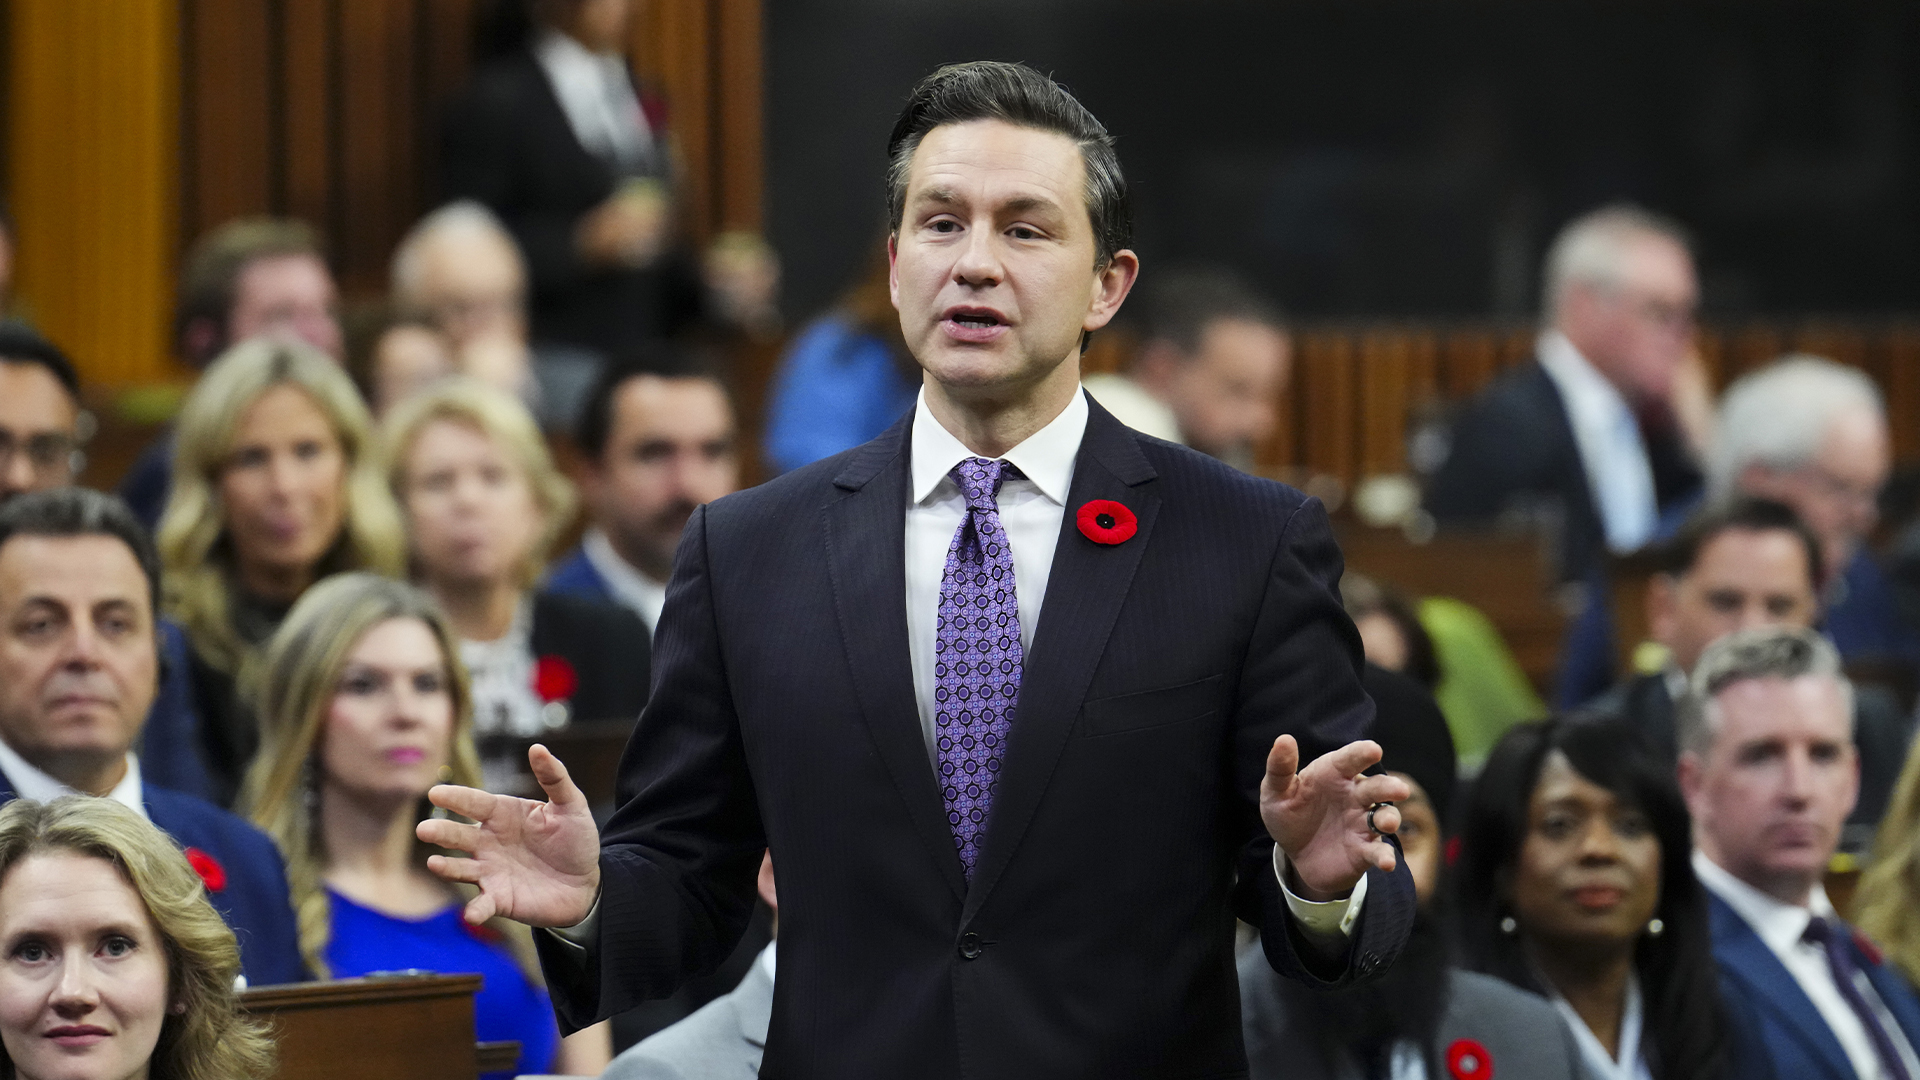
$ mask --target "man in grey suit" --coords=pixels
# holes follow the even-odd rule
[[[602,1075],[601,1080],[730,1080],[757,1077],[765,1046],[774,996],[775,950],[771,943],[762,951],[737,987],[681,1021],[649,1037],[619,1055]],[[758,896],[775,912],[775,931],[777,935],[778,907],[770,854],[763,857],[757,881]]]

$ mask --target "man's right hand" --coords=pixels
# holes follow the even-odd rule
[[[549,798],[545,803],[453,785],[436,785],[428,797],[437,806],[472,820],[473,825],[439,818],[422,821],[416,828],[417,837],[428,844],[466,853],[467,859],[434,854],[428,860],[429,869],[446,880],[477,885],[481,892],[465,906],[464,918],[475,926],[498,914],[535,927],[570,927],[583,921],[591,912],[600,888],[599,837],[584,794],[572,783],[563,764],[542,745],[534,745],[528,754],[532,772]]]

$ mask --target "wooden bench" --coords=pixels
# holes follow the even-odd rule
[[[476,1044],[473,997],[483,983],[480,975],[399,974],[384,976],[256,987],[240,992],[240,1005],[245,1011],[270,1023],[277,1041],[279,1066],[274,1080],[332,1080],[349,1075],[357,1080],[475,1080],[483,1072],[512,1070],[521,1052],[518,1042]]]

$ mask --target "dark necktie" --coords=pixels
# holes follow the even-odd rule
[[[1880,1016],[1863,994],[1856,980],[1859,970],[1848,947],[1849,932],[1845,926],[1829,919],[1815,916],[1811,919],[1803,937],[1809,942],[1819,945],[1825,954],[1835,982],[1841,994],[1860,1019],[1883,1064],[1884,1074],[1890,1080],[1913,1080]]]
[[[1012,558],[995,500],[1003,478],[1022,476],[1016,468],[1001,460],[967,458],[949,472],[966,499],[967,510],[948,551],[941,585],[936,638],[935,734],[943,799],[962,866],[969,882],[978,858],[978,847],[990,812],[1024,668]]]

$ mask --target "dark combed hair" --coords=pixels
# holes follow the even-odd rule
[[[1661,572],[1678,578],[1694,569],[1703,548],[1722,534],[1731,531],[1781,531],[1791,534],[1803,547],[1813,588],[1817,592],[1824,575],[1824,556],[1820,540],[1790,506],[1774,500],[1747,496],[1736,496],[1706,508],[1689,518],[1674,537],[1660,549],[1658,561]]]
[[[1098,120],[1060,84],[1024,64],[983,61],[942,66],[913,89],[887,141],[889,226],[896,233],[901,226],[911,160],[925,134],[940,126],[982,120],[994,120],[1066,136],[1080,147],[1086,175],[1085,198],[1095,237],[1096,265],[1105,266],[1116,253],[1132,245],[1131,201],[1112,138]]]
[[[238,281],[248,266],[257,260],[279,256],[308,255],[325,260],[324,244],[318,232],[304,222],[291,218],[251,217],[227,222],[200,238],[189,252],[181,273],[173,329],[176,347],[186,352],[187,327],[199,320],[210,320],[219,331],[210,348],[185,359],[203,366],[232,343],[227,340],[228,320],[235,300]]]
[[[77,402],[80,396],[80,379],[76,367],[64,351],[29,325],[19,321],[8,319],[0,322],[0,361],[38,365],[46,369]]]
[[[1216,322],[1227,320],[1251,322],[1284,331],[1286,318],[1278,306],[1263,298],[1233,272],[1213,267],[1181,267],[1162,271],[1141,290],[1138,319],[1140,341],[1167,341],[1188,354],[1197,350],[1206,331]]]
[[[20,494],[0,506],[0,548],[16,536],[47,536],[51,537],[110,536],[126,544],[147,579],[153,612],[160,611],[161,563],[151,535],[120,498],[77,486]]]
[[[1450,889],[1456,936],[1463,965],[1536,992],[1547,992],[1525,955],[1520,936],[1501,933],[1500,921],[1510,915],[1508,892],[1529,826],[1532,797],[1549,754],[1559,750],[1580,775],[1646,815],[1661,848],[1661,875],[1656,916],[1665,924],[1662,934],[1640,936],[1633,961],[1643,989],[1650,1062],[1655,1080],[1710,1080],[1726,1076],[1732,1046],[1711,953],[1707,898],[1691,868],[1691,822],[1670,769],[1633,729],[1613,719],[1558,719],[1518,724],[1497,743],[1473,785]]]
[[[604,455],[607,441],[612,433],[614,401],[623,385],[632,379],[649,375],[664,379],[704,379],[713,381],[727,394],[727,385],[718,370],[700,350],[661,342],[651,342],[629,350],[604,367],[581,406],[574,430],[574,443],[590,460],[599,461]]]

